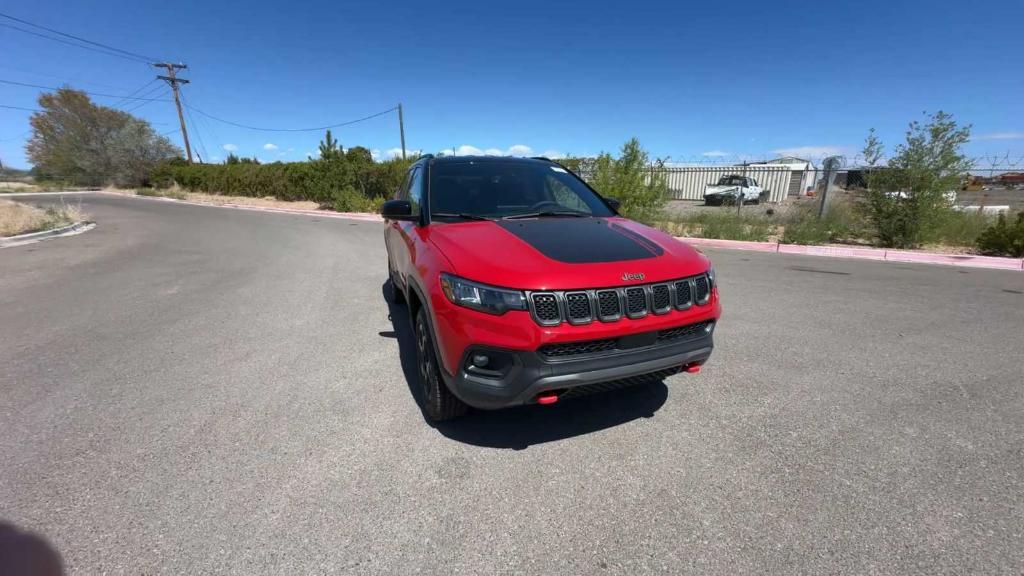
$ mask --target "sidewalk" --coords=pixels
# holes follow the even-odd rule
[[[680,241],[695,246],[777,253],[849,258],[908,263],[923,263],[1006,270],[1024,271],[1024,259],[960,254],[945,254],[900,250],[838,246],[811,246],[775,243],[771,242],[756,242],[684,237],[675,237]]]

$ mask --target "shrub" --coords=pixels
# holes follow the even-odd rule
[[[773,223],[764,217],[743,214],[739,215],[729,209],[721,211],[704,211],[683,216],[676,216],[661,223],[661,227],[671,234],[707,238],[752,241],[766,241],[774,231],[775,227]]]
[[[869,234],[862,210],[857,204],[846,201],[838,201],[831,204],[831,208],[822,219],[817,218],[817,209],[813,206],[796,209],[786,220],[781,243],[808,245],[841,242],[864,237]]]
[[[667,184],[664,171],[660,169],[664,163],[660,160],[650,161],[647,153],[636,138],[632,138],[623,145],[618,158],[612,158],[610,154],[603,153],[591,162],[584,160],[575,162],[567,160],[569,166],[586,174],[590,185],[604,195],[615,198],[620,202],[620,213],[629,218],[645,222],[651,222],[660,214],[667,198]]]
[[[979,235],[977,244],[982,253],[992,255],[1018,257],[1024,257],[1024,211],[1016,213],[1016,222],[1010,225],[1005,214],[999,214],[996,222]]]
[[[993,223],[993,218],[979,211],[967,211],[945,210],[936,216],[934,226],[922,233],[922,241],[926,243],[940,244],[954,246],[974,246],[983,232]]]
[[[956,190],[971,167],[971,163],[961,152],[960,147],[969,140],[970,127],[958,127],[952,116],[940,111],[932,116],[927,126],[912,121],[906,133],[906,142],[896,147],[896,153],[884,167],[879,165],[884,148],[872,129],[862,152],[870,169],[867,175],[869,216],[875,227],[878,239],[883,246],[896,247],[916,247],[947,219],[951,208],[945,193]]]
[[[202,164],[192,165],[176,162],[165,163],[155,169],[150,178],[153,185],[166,189],[176,183],[186,190],[217,194],[253,197],[272,197],[288,201],[309,200],[328,207],[343,206],[346,211],[374,209],[399,186],[411,161],[396,159],[383,162],[374,162],[359,147],[351,149],[348,155],[334,155],[328,160],[317,160],[305,162],[260,164],[240,162],[225,164]]]
[[[378,197],[368,198],[350,186],[339,191],[335,192],[329,206],[333,210],[341,212],[378,212],[384,201],[384,197]]]

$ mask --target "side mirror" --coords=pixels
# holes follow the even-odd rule
[[[412,204],[407,200],[391,200],[384,202],[381,208],[381,215],[386,219],[391,220],[414,221],[419,219],[418,215],[414,215],[412,211]]]
[[[611,207],[614,211],[618,212],[621,203],[618,199],[612,198],[608,198],[604,198],[607,205]]]

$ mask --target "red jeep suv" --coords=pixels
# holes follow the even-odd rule
[[[618,202],[600,195],[564,166],[544,158],[470,157],[425,157],[411,167],[402,186],[380,210],[387,223],[385,237],[393,299],[407,303],[415,334],[425,413],[432,420],[446,420],[463,414],[468,406],[490,409],[533,403],[548,404],[587,393],[662,379],[679,371],[697,372],[713,351],[712,333],[721,311],[713,268],[705,256],[664,233],[617,215]]]

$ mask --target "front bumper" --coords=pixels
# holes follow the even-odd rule
[[[443,374],[450,389],[464,402],[474,407],[485,409],[496,409],[535,402],[538,395],[544,393],[569,394],[597,384],[608,383],[626,384],[644,381],[645,377],[657,378],[680,371],[685,365],[702,364],[710,357],[713,347],[713,334],[708,332],[695,338],[632,349],[582,355],[578,358],[549,358],[536,351],[510,350],[484,346],[472,346],[466,350],[454,375]],[[482,354],[500,358],[507,369],[501,374],[482,375],[472,366],[471,357]]]

